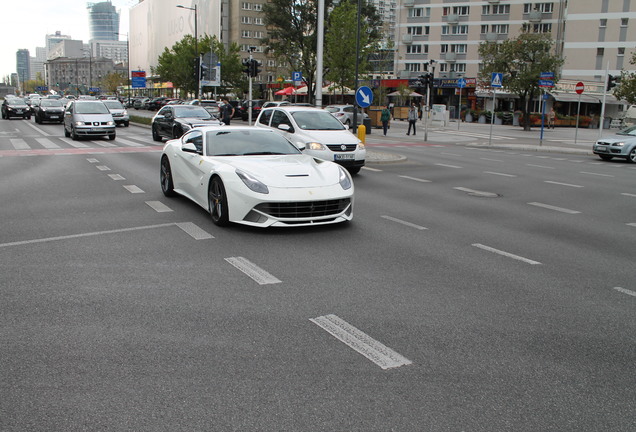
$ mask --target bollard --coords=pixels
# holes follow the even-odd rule
[[[363,125],[359,125],[357,131],[357,135],[360,140],[363,144],[365,143],[366,133],[366,127]]]

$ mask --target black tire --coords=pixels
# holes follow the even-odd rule
[[[176,127],[174,127],[172,131],[172,137],[173,139],[177,139],[181,137],[183,134],[184,133],[179,133],[180,131],[180,129]]]
[[[162,137],[159,135],[158,131],[157,131],[155,126],[152,126],[152,136],[153,140],[158,142],[162,141]]]
[[[347,126],[350,126],[351,124],[350,120],[348,119],[347,119],[344,124]]]
[[[361,167],[351,167],[347,170],[351,173],[349,174],[355,175],[359,173],[361,169]]]
[[[36,115],[34,119],[37,124],[40,124],[41,122],[41,121],[37,115]]]
[[[602,160],[606,161],[610,161],[612,158],[612,156],[603,154],[599,154],[599,156]]]
[[[229,220],[227,198],[224,186],[222,181],[218,176],[214,176],[210,182],[208,190],[208,208],[214,224],[218,226],[228,226]]]
[[[78,140],[79,138],[79,136],[77,135],[74,127],[71,127],[71,133],[70,133],[72,141],[73,140]]]
[[[167,156],[164,155],[161,160],[160,177],[161,187],[163,194],[167,197],[171,197],[175,196],[173,178],[172,176],[170,164]]]
[[[109,135],[108,134],[108,139],[111,140],[115,140],[116,138],[116,133],[114,133]]]
[[[65,137],[68,137],[66,138],[70,137],[70,133],[66,128],[64,125],[64,131]]]
[[[124,127],[129,127],[129,121],[127,121],[123,123]]]

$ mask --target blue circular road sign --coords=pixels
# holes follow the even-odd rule
[[[355,97],[356,98],[356,102],[361,108],[365,108],[370,106],[373,100],[373,95],[372,90],[366,86],[362,86],[357,89]]]

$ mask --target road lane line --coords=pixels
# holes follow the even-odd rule
[[[620,287],[614,287],[614,289],[625,294],[627,294],[636,297],[636,292],[631,290]]]
[[[396,352],[335,315],[331,314],[310,319],[310,321],[317,325],[340,341],[359,353],[379,366],[384,370],[409,365],[413,363],[411,361]]]
[[[463,187],[454,187],[453,189],[471,194],[471,195],[487,197],[498,197],[498,194],[489,192],[479,191]]]
[[[472,246],[491,252],[504,256],[527,263],[533,265],[539,265],[543,263],[526,258],[516,255],[487,246],[477,243],[471,245]]]
[[[444,167],[459,169],[463,168],[460,166],[459,166],[444,164],[437,163],[433,165]]]
[[[585,172],[579,172],[582,174],[592,175],[597,176],[610,177],[614,177],[614,175],[604,174],[599,173]]]
[[[87,158],[86,160],[90,163],[95,163],[99,162],[99,160],[95,158]]]
[[[269,273],[262,269],[243,257],[230,257],[225,259],[226,261],[261,285],[270,284],[281,283],[281,281]]]
[[[431,182],[430,180],[422,179],[414,177],[409,176],[399,175],[399,177],[406,179],[412,180],[414,181],[426,183],[430,183]]]
[[[621,195],[632,197],[636,197],[636,194],[626,193],[621,193]]]
[[[96,168],[101,171],[110,171],[111,169],[109,167],[102,165],[97,165]]]
[[[117,147],[117,145],[110,143],[98,141],[91,141],[91,143],[92,143],[99,146],[104,147]]]
[[[516,175],[509,174],[503,173],[493,172],[489,171],[485,171],[484,173],[488,174],[501,176],[510,177],[516,178],[518,176]]]
[[[558,182],[554,181],[543,181],[546,183],[557,185],[572,187],[578,188],[582,188],[585,186],[572,184]]]
[[[554,167],[546,166],[531,164],[526,164],[526,166],[542,168],[547,169],[555,169]]]
[[[582,212],[578,211],[572,210],[541,203],[535,202],[530,202],[526,204],[528,204],[534,206],[552,210],[570,214],[578,214]]]
[[[631,226],[636,227],[636,223],[627,223],[628,226]]]
[[[453,153],[445,152],[441,152],[442,155],[447,155],[460,157],[463,155]]]
[[[119,174],[108,174],[109,177],[114,180],[125,180],[125,178]]]
[[[57,149],[61,148],[61,147],[51,141],[50,139],[46,138],[35,138],[37,142],[45,148],[48,149]]]
[[[173,226],[179,224],[171,223],[162,224],[145,226],[103,231],[102,231],[53,237],[6,243],[0,244],[0,248],[6,247],[48,242],[93,236],[109,234],[114,234],[133,231],[151,229]]]
[[[488,158],[478,158],[481,160],[497,162],[505,162],[502,160]]]
[[[142,189],[135,185],[124,185],[123,187],[129,191],[129,192],[134,194],[139,193],[145,193]]]
[[[146,145],[118,137],[117,139],[117,143],[120,144],[122,144],[133,147],[143,147]]]
[[[365,166],[363,166],[362,169],[365,170],[376,172],[380,172],[382,171],[381,169],[373,168]]]
[[[157,212],[172,212],[173,210],[160,201],[146,201],[146,204],[150,206],[152,208]]]
[[[427,228],[422,226],[418,225],[408,222],[389,216],[383,215],[382,218],[408,226],[420,230],[427,230]]]
[[[202,240],[207,239],[214,238],[212,235],[205,231],[195,224],[191,222],[187,222],[183,223],[176,223],[177,226],[185,232],[196,240]]]
[[[89,148],[91,147],[87,145],[73,140],[68,138],[61,138],[59,139],[75,148]]]

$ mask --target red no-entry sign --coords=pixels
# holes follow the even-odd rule
[[[575,87],[575,90],[577,94],[582,94],[584,91],[584,84],[582,82],[578,82]]]

